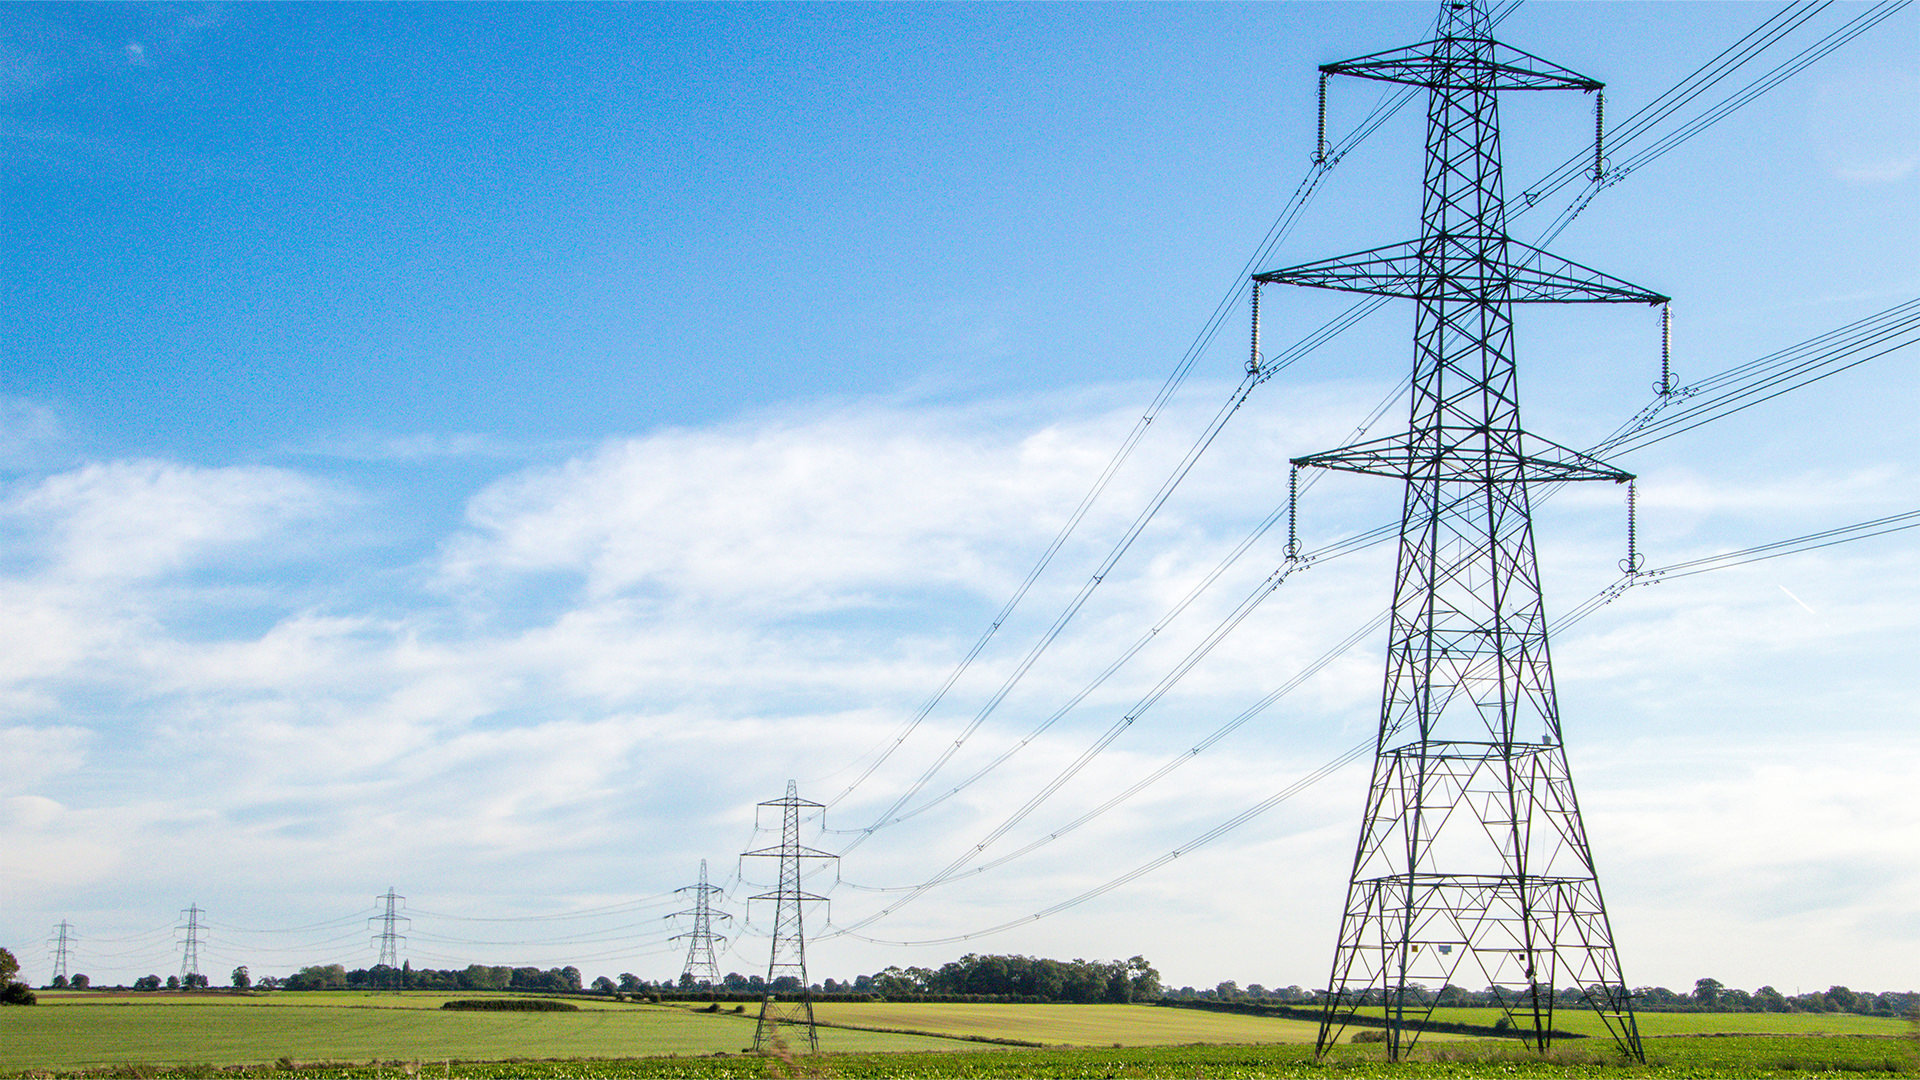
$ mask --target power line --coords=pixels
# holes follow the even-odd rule
[[[195,903],[180,913],[187,922],[176,928],[183,932],[181,978],[183,985],[190,986],[201,977],[200,967],[200,949],[202,945],[202,933],[206,927],[201,920],[203,912]]]
[[[1364,756],[1375,747],[1376,739],[1369,737],[1263,799],[1170,850],[1096,886],[1038,911],[970,932],[925,939],[885,939],[863,934],[852,928],[837,928],[826,936],[846,936],[874,944],[907,947],[950,945],[985,937],[1057,915],[1113,891],[1223,837],[1263,815]],[[1684,561],[1624,576],[1596,593],[1553,622],[1552,632],[1564,632],[1619,598],[1635,586],[1653,585],[1679,578],[1877,537],[1920,526],[1920,509],[1697,559]],[[1382,615],[1347,640],[1352,640],[1384,624]]]
[[[767,989],[756,1027],[753,1047],[756,1052],[781,1048],[786,1028],[804,1026],[809,1053],[819,1051],[811,988],[807,974],[804,910],[806,903],[824,901],[825,897],[807,893],[802,886],[801,859],[838,858],[833,854],[806,847],[800,843],[800,813],[802,809],[823,809],[822,804],[799,798],[795,781],[789,780],[785,797],[760,803],[759,808],[779,808],[782,812],[782,839],[778,847],[768,847],[742,852],[742,857],[773,857],[779,861],[779,886],[773,891],[756,895],[750,899],[775,901],[776,914],[766,981]]]
[[[712,900],[724,891],[718,886],[708,884],[707,860],[701,859],[698,884],[676,891],[693,893],[693,908],[670,917],[692,917],[692,929],[684,934],[675,935],[671,940],[689,940],[688,951],[682,974],[682,985],[715,985],[721,980],[714,945],[727,941],[726,936],[714,932],[712,925],[714,919],[729,920],[732,915],[714,910]]]
[[[890,915],[934,887],[977,876],[1045,847],[1121,804],[1215,744],[1278,701],[1386,623],[1384,612],[1302,669],[1286,683],[1144,778],[1062,827],[1014,851],[961,872],[1038,803],[1035,799],[934,876],[910,886],[874,887],[847,883],[857,890],[913,894],[851,924],[856,930]],[[1700,386],[1733,388],[1726,393],[1744,394],[1756,387],[1764,389],[1784,379],[1802,377],[1810,367],[1849,355],[1863,335],[1876,334],[1909,307],[1920,307],[1918,299],[1702,380]],[[1386,524],[1337,540],[1282,566],[1305,567],[1376,546],[1395,536],[1398,523]],[[1600,444],[1584,452],[1591,457],[1625,450],[1640,433],[1655,425],[1661,411],[1675,396],[1661,395]],[[1058,789],[1112,741],[1113,728],[1045,786],[1048,793]],[[1214,643],[1243,618],[1248,604],[1265,598],[1278,585],[1270,578],[1222,623],[1208,640]],[[1012,755],[1010,750],[962,783],[971,784]],[[1056,714],[1014,748],[1022,748],[1062,714]],[[1533,501],[1536,506],[1551,498],[1559,485],[1550,485]],[[1614,594],[1605,590],[1586,603],[1609,603]],[[903,820],[935,804],[931,802],[894,820]],[[1191,670],[1192,653],[1178,670]]]

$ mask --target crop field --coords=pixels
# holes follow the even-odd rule
[[[1544,1061],[1510,1040],[1422,1037],[1413,1061],[1388,1066],[1378,1045],[1341,1045],[1325,1062],[1312,1059],[1312,1023],[1153,1006],[824,1003],[819,1008],[823,1055],[798,1061],[743,1055],[752,1038],[753,1014],[707,1013],[687,1004],[647,1005],[578,999],[578,1013],[442,1012],[443,1001],[475,995],[331,993],[251,995],[45,994],[41,1006],[0,1010],[0,1076],[179,1077],[211,1075],[343,1080],[376,1077],[562,1078],[752,1078],[781,1076],[966,1078],[1357,1077],[1573,1076],[1577,1077],[1920,1076],[1920,1045],[1904,1022],[1801,1014],[1650,1014],[1644,1018],[1649,1064],[1628,1066],[1604,1039],[1566,1040]],[[1450,1010],[1445,1020],[1485,1022],[1488,1010]],[[1046,1044],[1039,1048],[982,1045],[980,1038]]]
[[[1311,1044],[1318,1029],[1312,1022],[1138,1005],[902,1003],[881,1002],[831,1002],[815,1006],[819,1022],[858,1028],[914,1032],[958,1037],[1016,1040],[1041,1045],[1110,1046],[1142,1046],[1199,1044]]]
[[[1865,1035],[1898,1036],[1911,1030],[1906,1020],[1841,1013],[1671,1013],[1641,1012],[1636,1017],[1642,1036],[1761,1034],[1774,1035]],[[1605,1026],[1594,1012],[1577,1008],[1560,1008],[1554,1012],[1554,1030],[1605,1038]],[[1501,1015],[1498,1010],[1486,1008],[1443,1008],[1434,1010],[1433,1020],[1491,1026]]]
[[[442,1012],[443,1001],[476,995],[327,993],[257,995],[44,994],[41,1005],[0,1010],[0,1072],[107,1065],[174,1064],[232,1065],[300,1061],[575,1059],[737,1053],[752,1044],[753,1015],[707,1014],[662,1006],[582,1001],[579,1013]],[[972,1044],[942,1038],[830,1028],[820,1031],[823,1051],[897,1051],[971,1048]]]

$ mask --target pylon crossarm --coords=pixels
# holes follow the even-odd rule
[[[792,899],[802,901],[825,901],[829,899],[824,896],[790,890],[757,894],[747,898],[751,900],[771,900]]]
[[[777,857],[796,855],[803,858],[825,858],[836,859],[840,856],[833,853],[798,845],[787,846],[782,845],[762,848],[742,853],[742,857],[758,856]]]
[[[1451,41],[1437,40],[1320,66],[1320,72],[1441,90],[1577,90],[1589,93],[1603,88],[1603,83],[1489,38],[1456,38]]]
[[[1433,241],[1411,240],[1254,275],[1254,281],[1409,299],[1468,298],[1519,303],[1668,303],[1670,298],[1510,238],[1502,238],[1512,257],[1501,263],[1479,258],[1461,236]]]
[[[1401,433],[1291,460],[1299,468],[1319,468],[1411,480],[1431,480],[1510,483],[1540,483],[1603,480],[1621,484],[1635,477],[1594,457],[1529,434],[1527,440],[1545,445],[1547,454],[1484,453],[1469,445],[1415,446],[1409,434]],[[1458,429],[1461,436],[1477,436],[1485,434],[1468,429]]]

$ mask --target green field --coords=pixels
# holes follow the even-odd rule
[[[1153,1006],[824,1003],[819,1006],[823,1055],[806,1061],[767,1060],[741,1053],[752,1041],[753,1015],[703,1012],[690,1004],[646,1005],[582,999],[573,1013],[451,1012],[438,1007],[458,994],[329,992],[232,995],[46,993],[39,1007],[0,1009],[0,1076],[197,1076],[242,1066],[223,1075],[295,1075],[304,1080],[432,1076],[561,1078],[766,1077],[808,1075],[845,1078],[930,1077],[975,1080],[1020,1077],[1060,1078],[1577,1076],[1581,1077],[1920,1076],[1920,1045],[1904,1022],[1807,1014],[1646,1014],[1648,1066],[1626,1066],[1606,1039],[1566,1040],[1544,1061],[1510,1040],[1423,1037],[1412,1062],[1388,1066],[1379,1046],[1342,1045],[1323,1063],[1312,1059],[1312,1022]],[[1447,1010],[1442,1020],[1490,1023],[1491,1010]],[[1045,1048],[988,1047],[970,1038],[1045,1044]],[[1557,1026],[1578,1031],[1586,1018],[1568,1012]],[[301,1065],[297,1075],[276,1066],[282,1059]]]
[[[1635,1016],[1643,1037],[1684,1035],[1766,1034],[1773,1035],[1869,1035],[1898,1036],[1911,1030],[1905,1020],[1840,1013],[1673,1013],[1641,1012]],[[1598,1015],[1586,1009],[1556,1009],[1553,1022],[1554,1030],[1605,1038],[1606,1030]],[[1439,1021],[1490,1026],[1503,1014],[1491,1008],[1443,1008],[1434,1010],[1433,1019]]]
[[[249,1064],[294,1061],[577,1059],[737,1053],[752,1044],[753,1015],[705,1014],[672,1007],[585,1001],[575,1013],[452,1012],[438,1008],[443,1001],[467,995],[320,992],[258,996],[147,994],[43,994],[41,1006],[0,1009],[0,1071],[133,1064]],[[823,1051],[896,1051],[970,1048],[971,1044],[943,1038],[830,1028],[820,1032]]]
[[[1313,1042],[1318,1027],[1313,1022],[1193,1010],[1133,1005],[902,1003],[831,1003],[816,1006],[818,1021],[851,1027],[966,1037],[1017,1040],[1041,1045],[1134,1046],[1201,1044],[1301,1044]]]

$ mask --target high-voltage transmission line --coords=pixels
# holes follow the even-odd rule
[[[1644,1056],[1563,751],[1530,514],[1528,485],[1579,480],[1630,481],[1630,473],[1522,430],[1519,418],[1511,315],[1513,303],[1667,302],[1667,298],[1511,239],[1507,233],[1497,107],[1499,90],[1601,90],[1603,84],[1492,40],[1483,0],[1446,0],[1436,40],[1320,67],[1322,76],[1350,76],[1425,89],[1428,100],[1422,232],[1418,240],[1255,275],[1255,284],[1294,284],[1416,301],[1410,430],[1295,459],[1294,465],[1390,476],[1405,482],[1386,674],[1373,773],[1319,1035],[1323,1053],[1362,1007],[1383,1010],[1391,1060],[1411,1047],[1435,999],[1422,990],[1456,984],[1493,987],[1510,1020],[1536,1048],[1549,1045],[1557,987],[1570,987],[1596,1011],[1626,1054]]]
[[[175,929],[183,933],[181,979],[183,986],[191,987],[199,976],[201,937],[205,925],[200,918],[205,912],[194,903],[180,913],[185,922]]]
[[[54,968],[52,976],[53,985],[64,985],[69,976],[69,961],[73,927],[68,921],[62,920],[55,929],[52,947],[54,954]]]
[[[809,1053],[819,1050],[811,990],[806,969],[803,904],[827,899],[802,890],[800,862],[804,858],[837,859],[836,855],[801,845],[799,837],[801,809],[822,809],[822,804],[799,798],[795,781],[789,781],[785,798],[758,803],[758,807],[777,807],[782,809],[782,840],[779,845],[742,852],[743,857],[770,857],[779,859],[779,885],[775,891],[752,896],[752,900],[775,900],[776,909],[765,995],[755,1033],[754,1051],[773,1048],[782,1039],[781,1028],[804,1025]]]
[[[714,919],[731,919],[731,915],[713,910],[711,898],[724,892],[721,886],[709,884],[707,860],[703,859],[700,864],[698,884],[675,890],[676,893],[693,893],[693,908],[675,913],[667,918],[690,917],[693,921],[691,931],[673,936],[669,940],[689,940],[689,947],[681,979],[683,985],[714,985],[721,981],[715,949],[716,943],[724,943],[728,938],[713,932],[712,925]]]
[[[399,905],[406,899],[397,894],[391,885],[386,893],[375,898],[384,904],[381,914],[368,918],[368,924],[379,924],[379,930],[372,940],[378,949],[377,967],[387,967],[390,989],[397,991],[403,989],[403,976],[401,971],[400,946],[407,940],[400,930],[402,924],[410,924],[410,919],[399,914]]]

